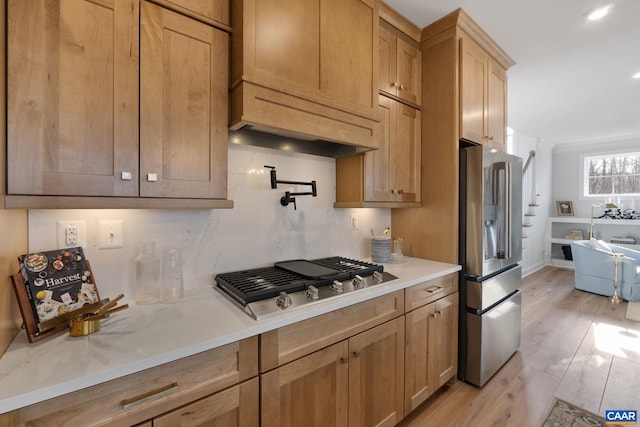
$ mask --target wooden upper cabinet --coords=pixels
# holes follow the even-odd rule
[[[227,200],[228,86],[229,38],[227,33],[203,22],[153,4],[136,0],[44,0],[37,2],[10,0],[8,7],[8,157],[6,206],[16,208],[232,207],[233,203]],[[225,9],[223,1],[161,0],[173,6],[202,7],[202,14]],[[174,198],[172,203],[160,200]]]
[[[503,150],[506,149],[506,104],[507,90],[506,69],[493,60],[483,48],[468,37],[461,37],[460,42],[460,67],[461,71],[460,84],[460,110],[461,114],[460,129],[461,138]]]
[[[489,143],[491,147],[506,151],[507,147],[506,135],[507,123],[507,81],[506,70],[495,61],[489,58],[488,72],[487,109],[488,122],[487,126],[490,139]]]
[[[336,200],[335,207],[389,207],[394,208],[418,206],[421,199],[420,185],[421,163],[421,115],[419,110],[383,95],[379,95],[379,115],[381,122],[378,150],[374,150],[358,155],[336,159]]]
[[[228,34],[222,31],[147,2],[143,2],[141,11],[140,126],[140,194],[144,197],[179,197],[225,199],[227,194],[227,134],[228,100],[227,93],[228,71]]]
[[[418,107],[421,105],[422,57],[416,42],[411,42],[397,30],[381,25],[379,32],[379,90],[394,97]]]
[[[138,196],[138,8],[138,0],[103,1],[99,4],[86,0],[69,1],[49,0],[34,2],[10,0],[8,4],[8,135],[8,194],[51,195]],[[121,180],[122,172],[130,173],[132,180]]]
[[[380,149],[365,153],[365,197],[366,201],[420,202],[419,186],[420,180],[420,111],[381,95],[379,99],[381,127]]]
[[[259,129],[300,136],[306,139],[323,139],[374,149],[377,122],[378,46],[378,4],[376,0],[239,0],[232,2],[232,103],[231,128],[237,129],[249,124]]]

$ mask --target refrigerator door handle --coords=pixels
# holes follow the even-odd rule
[[[497,207],[497,231],[498,239],[497,258],[502,259],[507,259],[511,257],[511,212],[511,170],[509,162],[504,161],[494,163],[493,166],[494,171],[493,176],[493,191],[494,203]]]
[[[511,162],[505,162],[505,173],[504,180],[505,178],[504,191],[504,210],[505,208],[504,216],[505,222],[504,227],[505,249],[505,258],[509,259],[512,257],[511,244],[511,236],[512,232],[511,227],[512,221],[511,217],[512,213],[512,201],[511,197],[512,185],[512,179]]]

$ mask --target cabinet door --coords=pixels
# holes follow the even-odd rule
[[[397,132],[395,114],[396,116],[396,102],[385,96],[379,94],[379,104],[380,132],[378,144],[378,150],[369,151],[364,154],[365,158],[365,201],[396,201],[393,173],[391,165],[391,153],[393,141]]]
[[[403,417],[404,377],[404,315],[349,339],[349,426],[395,426]]]
[[[431,319],[435,317],[435,303],[431,303],[414,310],[406,314],[405,382],[405,413],[409,413],[416,408],[430,396],[434,391],[431,387],[433,382],[430,377],[430,364],[429,359],[430,347],[432,340],[431,333],[432,335]]]
[[[489,144],[493,147],[505,151],[506,147],[507,109],[507,81],[506,70],[493,60],[489,60],[488,65],[488,89],[487,112],[487,121]]]
[[[379,90],[394,96],[397,95],[396,85],[397,79],[397,49],[396,36],[392,33],[384,28],[380,27],[379,30]]]
[[[138,196],[138,0],[93,1],[83,0],[47,0],[37,1],[9,0],[8,7],[8,194],[114,196]],[[134,179],[121,179],[123,173]]]
[[[481,144],[486,142],[487,132],[485,125],[487,94],[486,96],[487,85],[486,83],[487,75],[487,56],[485,52],[481,47],[471,40],[467,38],[462,38],[460,42],[460,65],[461,69],[460,82],[460,134],[462,138]]]
[[[433,318],[433,329],[431,333],[430,353],[432,358],[432,389],[435,390],[443,385],[457,374],[458,319],[459,294],[456,292],[435,302],[435,315]]]
[[[153,427],[197,427],[203,425],[225,427],[253,427],[259,425],[259,391],[258,378],[253,379],[187,405],[169,413],[153,419]]]
[[[141,35],[140,154],[140,196],[145,197],[179,197],[225,199],[227,194],[228,46],[228,34],[212,27],[149,3],[142,2]]]
[[[348,421],[349,390],[348,345],[346,340],[296,360],[288,364],[261,375],[261,425],[282,427],[311,426],[323,427],[328,426],[346,426]]]
[[[399,202],[420,202],[420,174],[421,154],[420,111],[379,94],[379,115],[381,123],[381,130],[379,142],[379,149],[371,151],[365,153],[365,200],[380,202],[392,201]]]
[[[398,97],[416,105],[420,106],[421,102],[422,60],[421,53],[417,46],[412,45],[400,37],[397,37],[397,55],[396,59],[397,69],[397,79],[399,84],[397,88],[397,93]]]
[[[396,101],[395,126],[390,153],[395,192],[397,201],[406,202],[420,202],[421,152],[421,116],[419,110]]]

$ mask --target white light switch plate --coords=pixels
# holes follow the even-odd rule
[[[98,223],[99,242],[98,243],[100,249],[109,249],[122,248],[124,245],[124,229],[122,220],[100,220]]]

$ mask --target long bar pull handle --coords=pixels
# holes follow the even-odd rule
[[[512,255],[511,240],[512,229],[511,225],[512,199],[511,195],[512,187],[512,179],[511,162],[505,162],[505,166],[504,203],[504,216],[505,222],[504,227],[505,231],[504,235],[505,243],[505,258],[509,259]]]
[[[171,393],[174,389],[178,388],[178,382],[174,381],[169,384],[164,386],[157,389],[151,390],[134,397],[125,399],[120,402],[123,409],[128,409],[135,406],[145,403],[149,401]]]
[[[499,259],[509,258],[511,253],[510,242],[510,234],[511,230],[510,223],[510,203],[511,199],[510,194],[510,164],[507,162],[496,162],[493,166],[494,171],[493,175],[494,183],[493,182],[494,202],[497,210],[496,214],[497,236],[497,246],[496,257]]]
[[[432,293],[437,293],[443,291],[444,288],[440,286],[435,285],[426,289],[427,292]]]

